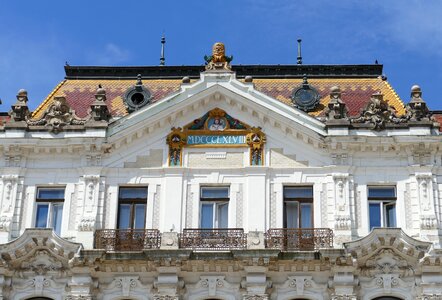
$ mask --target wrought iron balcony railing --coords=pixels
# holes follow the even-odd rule
[[[179,239],[179,246],[180,248],[196,250],[233,250],[246,249],[247,245],[247,236],[242,229],[235,228],[233,229],[184,229]]]
[[[279,249],[283,251],[298,250],[305,250],[307,251],[322,248],[333,248],[333,230],[326,228],[284,228],[282,229],[269,229],[266,234],[266,248],[275,249]]]
[[[104,229],[95,231],[94,242],[94,249],[104,249],[108,251],[140,251],[146,249],[157,249],[160,247],[161,237],[159,230],[155,229]]]

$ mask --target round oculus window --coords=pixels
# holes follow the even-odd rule
[[[291,98],[294,106],[302,110],[307,112],[312,110],[319,104],[320,100],[320,96],[317,90],[309,85],[305,79],[304,83],[300,86],[293,90]]]
[[[124,102],[129,112],[131,112],[135,111],[148,104],[149,104],[152,98],[150,91],[148,89],[141,85],[137,85],[132,87],[127,90],[124,96]]]

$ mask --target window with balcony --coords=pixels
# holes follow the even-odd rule
[[[200,199],[201,204],[200,227],[205,229],[222,228],[228,228],[228,215],[229,193],[229,187],[201,187],[201,195]]]
[[[370,230],[376,227],[396,227],[396,187],[380,186],[369,186],[368,189],[369,220]]]
[[[37,191],[36,205],[36,209],[35,228],[53,228],[54,232],[59,235],[61,234],[62,218],[63,206],[64,202],[65,188],[38,188]]]
[[[120,187],[119,192],[118,212],[118,216],[117,229],[144,229],[145,227],[146,212],[147,200],[147,187]]]
[[[284,228],[313,228],[313,187],[290,186],[286,186],[283,191],[284,203]]]

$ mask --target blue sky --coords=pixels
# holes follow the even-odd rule
[[[28,89],[31,109],[35,108],[63,78],[65,60],[71,65],[159,65],[160,39],[163,32],[166,36],[166,65],[203,65],[203,55],[210,54],[212,44],[217,41],[225,42],[227,55],[234,55],[234,64],[296,64],[296,38],[303,38],[303,64],[370,64],[377,60],[384,65],[384,72],[395,89],[405,102],[409,101],[410,87],[417,83],[423,88],[423,96],[432,110],[442,110],[442,97],[440,87],[442,83],[442,1],[433,0],[421,1],[416,0],[326,1],[268,0],[152,1],[94,1],[90,0],[62,1],[14,1],[0,0],[0,97],[3,101],[0,111],[8,111],[19,88]]]

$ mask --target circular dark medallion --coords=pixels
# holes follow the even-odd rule
[[[138,75],[137,81],[136,85],[132,86],[125,92],[124,97],[124,102],[129,112],[133,112],[150,103],[152,97],[150,92],[147,88],[142,85],[141,79],[141,75]]]
[[[291,99],[294,106],[302,110],[307,112],[312,110],[319,104],[320,100],[320,96],[317,90],[309,85],[305,76],[304,81],[302,85],[296,88],[292,93]]]

